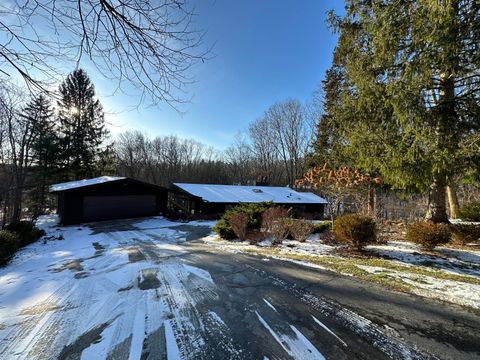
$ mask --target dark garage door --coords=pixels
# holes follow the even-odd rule
[[[126,195],[124,196],[90,196],[84,197],[83,204],[83,222],[122,218],[148,216],[155,214],[156,204],[156,195]]]

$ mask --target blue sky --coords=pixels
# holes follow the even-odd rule
[[[299,1],[273,0],[202,0],[196,2],[197,26],[207,31],[205,42],[214,45],[214,58],[196,67],[195,72],[196,83],[188,87],[188,92],[193,98],[191,103],[185,106],[186,114],[180,114],[165,104],[152,107],[141,105],[138,109],[132,110],[140,98],[118,94],[108,97],[111,92],[108,81],[94,73],[90,74],[108,114],[107,119],[113,134],[129,129],[141,130],[152,136],[174,134],[195,139],[219,149],[224,149],[233,141],[237,132],[245,129],[272,104],[277,101],[292,98],[307,101],[323,77],[326,69],[330,66],[336,38],[326,24],[326,14],[331,8],[338,13],[343,10],[343,1],[303,0]]]

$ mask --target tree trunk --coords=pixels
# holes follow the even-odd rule
[[[14,223],[21,220],[22,208],[22,203],[24,187],[24,178],[22,170],[16,169],[17,173],[15,177],[13,192],[13,204],[12,208],[13,208],[10,219],[10,223]],[[20,171],[22,171],[21,173],[18,173]]]
[[[374,185],[370,185],[370,187],[368,193],[368,215],[372,217],[375,217],[375,191],[376,189]]]
[[[455,186],[451,183],[449,183],[446,188],[448,197],[449,208],[450,218],[455,219],[459,218],[458,217],[459,204],[456,190]]]
[[[435,173],[433,182],[430,188],[429,201],[427,213],[426,220],[430,221],[434,223],[449,223],[446,208],[446,184],[445,177]]]

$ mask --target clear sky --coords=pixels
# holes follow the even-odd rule
[[[149,107],[141,105],[138,109],[131,110],[140,101],[137,97],[118,94],[108,97],[101,96],[112,93],[108,82],[96,74],[90,73],[107,112],[114,113],[107,116],[111,131],[117,133],[129,129],[138,129],[152,136],[174,134],[195,139],[223,150],[233,141],[237,132],[245,129],[272,104],[277,101],[293,97],[306,102],[324,76],[326,69],[330,66],[336,37],[326,25],[326,12],[331,9],[338,13],[343,12],[343,1],[301,0],[198,0],[196,6],[198,27],[207,31],[205,42],[214,45],[214,58],[196,67],[195,73],[196,83],[188,87],[188,92],[193,98],[192,102],[185,106],[186,114],[180,114],[165,104]]]

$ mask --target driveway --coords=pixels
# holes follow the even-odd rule
[[[480,359],[480,318],[461,308],[389,291],[374,285],[326,271],[279,260],[222,252],[204,244],[200,239],[211,232],[210,225],[202,223],[176,223],[158,218],[139,220],[106,222],[84,227],[58,228],[52,225],[46,229],[52,240],[27,247],[7,266],[0,270],[0,359],[322,359]]]

